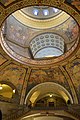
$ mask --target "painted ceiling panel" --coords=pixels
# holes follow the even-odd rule
[[[6,6],[12,3],[13,2],[18,0],[0,0],[1,3],[5,6]]]
[[[29,84],[28,88],[30,88],[36,85],[37,84],[39,84],[45,82],[53,82],[63,85],[65,87],[67,87],[65,88],[69,90],[69,86],[67,82],[65,74],[64,76],[62,72],[59,68],[53,68],[53,69],[39,70],[32,70],[29,81],[29,82],[28,86]]]
[[[66,3],[70,5],[76,9],[76,10],[80,11],[80,0],[65,0],[65,4]]]
[[[40,32],[44,31],[43,30],[31,28],[27,26],[24,25],[24,23],[22,24],[18,21],[12,16],[11,16],[7,19],[6,23],[7,21],[7,26],[6,33],[5,33],[7,38],[11,41],[17,42],[16,43],[24,46],[29,45],[30,40],[37,34]],[[65,21],[63,22],[65,23],[60,24],[57,26],[50,28],[50,30],[54,30],[59,32],[57,33],[61,32],[59,33],[63,34],[68,37],[70,41],[67,41],[67,43],[71,42],[76,39],[79,33],[79,29],[77,24],[75,20],[74,19],[70,17],[71,18],[69,18]],[[57,24],[56,22],[55,25]]]
[[[12,63],[13,64],[10,64],[3,69],[0,73],[0,81],[7,81],[12,83],[18,90],[19,94],[20,94],[22,86],[23,83],[26,70],[25,69],[18,66]]]
[[[67,71],[71,78],[77,93],[79,101],[80,103],[80,59],[75,59],[77,60],[74,60],[66,66]]]

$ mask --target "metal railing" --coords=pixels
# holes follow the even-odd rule
[[[19,106],[18,108],[10,110],[9,113],[10,114],[4,115],[3,116],[3,120],[15,120],[20,117],[24,115],[25,114],[26,114],[30,111],[36,111],[34,110],[38,111],[36,110],[40,111],[45,110],[45,111],[50,110],[68,110],[68,107],[67,106],[57,107],[31,107],[23,106]]]

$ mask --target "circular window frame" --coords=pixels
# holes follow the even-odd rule
[[[16,11],[25,7],[32,6],[41,5],[45,5],[55,7],[61,9],[67,13],[71,15],[69,16],[71,16],[77,21],[78,25],[80,24],[79,13],[77,11],[76,12],[74,8],[67,4],[63,1],[59,0],[60,1],[56,0],[57,1],[52,0],[51,2],[49,1],[46,2],[48,3],[41,1],[40,2],[35,0],[31,1],[27,1],[23,0],[23,1],[14,2],[8,6],[4,8],[2,5],[0,9],[1,10],[0,19],[1,17],[0,26],[2,26],[2,24],[9,15]],[[59,57],[55,59],[47,60],[48,61],[44,60],[40,61],[35,61],[30,59],[26,59],[26,60],[25,64],[22,60],[20,62],[18,59],[18,63],[19,62],[26,65],[30,66],[34,67],[32,66],[39,67],[44,67],[45,64],[45,67],[52,67],[52,64],[56,65],[54,64],[56,63],[57,65],[61,63],[66,62],[66,59],[68,62],[69,58],[70,58],[77,52],[80,47],[80,38],[76,41],[75,46],[72,47],[71,50],[66,53],[66,54]],[[9,52],[5,49],[4,45],[2,45],[4,50],[6,51],[7,54]],[[12,58],[14,59],[13,55]],[[15,60],[17,61],[16,57]]]

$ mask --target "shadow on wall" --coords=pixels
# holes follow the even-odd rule
[[[0,120],[2,120],[2,113],[0,109]]]

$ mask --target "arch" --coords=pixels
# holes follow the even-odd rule
[[[31,101],[32,104],[34,104],[37,99],[41,96],[48,93],[55,94],[56,94],[63,98],[66,102],[66,104],[69,99],[72,105],[73,104],[73,100],[72,97],[68,91],[62,86],[56,83],[52,82],[44,82],[46,83],[42,83],[37,85],[30,90],[26,96],[25,100],[25,104],[28,102],[26,101]]]
[[[46,120],[44,119],[49,120],[64,120],[62,119],[69,120],[76,120],[76,118],[72,116],[71,115],[66,113],[67,112],[61,112],[61,114],[60,114],[56,112],[57,113],[53,112],[50,113],[50,110],[49,112],[45,111],[46,112],[42,111],[43,112],[38,111],[38,112],[35,113],[37,114],[32,114],[26,115],[22,117],[20,117],[22,118],[18,120],[30,120],[28,119],[34,120],[32,119],[39,120]]]
[[[20,97],[16,87],[10,82],[6,81],[0,81],[0,100],[3,101],[7,102],[5,101],[15,103],[19,103],[19,97]]]
[[[5,84],[9,86],[14,90],[15,89],[16,90],[16,94],[19,95],[17,88],[10,82],[6,81],[0,81],[0,84]]]

